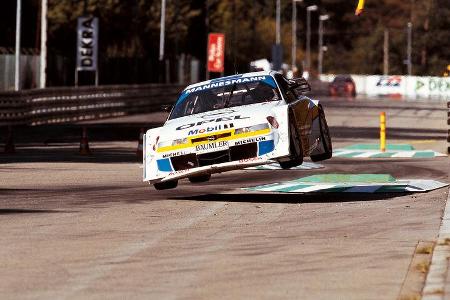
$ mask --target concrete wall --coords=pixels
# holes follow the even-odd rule
[[[358,94],[364,94],[370,96],[394,96],[422,99],[431,99],[450,100],[450,77],[429,77],[409,76],[391,75],[387,76],[375,75],[352,75],[351,75],[356,85],[356,90]],[[336,75],[331,74],[321,75],[321,80],[328,82],[332,81]]]

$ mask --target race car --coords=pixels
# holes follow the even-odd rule
[[[303,158],[309,156],[312,161],[322,161],[332,157],[332,143],[323,108],[319,101],[308,98],[304,94],[312,89],[304,78],[288,79],[276,72],[253,72],[214,79],[190,85],[183,90],[175,104],[168,109],[170,113],[164,125],[147,131],[143,138],[143,180],[153,185],[158,191],[177,187],[179,179],[188,178],[191,183],[207,182],[212,174],[278,162],[283,169],[288,169],[302,164]]]

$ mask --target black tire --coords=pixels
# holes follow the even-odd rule
[[[163,190],[176,188],[178,184],[178,180],[174,180],[174,181],[161,182],[157,183],[154,184],[154,188],[157,190]]]
[[[207,175],[203,175],[192,177],[190,177],[188,178],[191,183],[200,183],[209,181],[211,177],[211,174],[205,174]]]
[[[310,159],[314,162],[321,161],[332,158],[332,144],[331,137],[328,125],[326,120],[325,115],[323,108],[319,105],[319,122],[321,139],[325,149],[325,152],[321,154],[317,155],[312,155]]]
[[[290,134],[290,160],[284,162],[280,161],[279,163],[281,168],[284,169],[288,169],[301,165],[303,162],[303,152],[302,143],[296,127],[293,124],[293,118],[294,117],[290,116],[289,130]]]

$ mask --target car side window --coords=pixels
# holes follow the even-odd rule
[[[278,84],[283,95],[286,100],[286,102],[291,103],[297,100],[297,96],[295,92],[291,89],[290,89],[286,79],[280,74],[275,74],[274,76]]]

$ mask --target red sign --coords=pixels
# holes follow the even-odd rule
[[[207,51],[208,55],[208,68],[207,68],[209,72],[224,72],[224,61],[225,39],[225,35],[221,33],[210,33],[208,37],[208,47]]]

